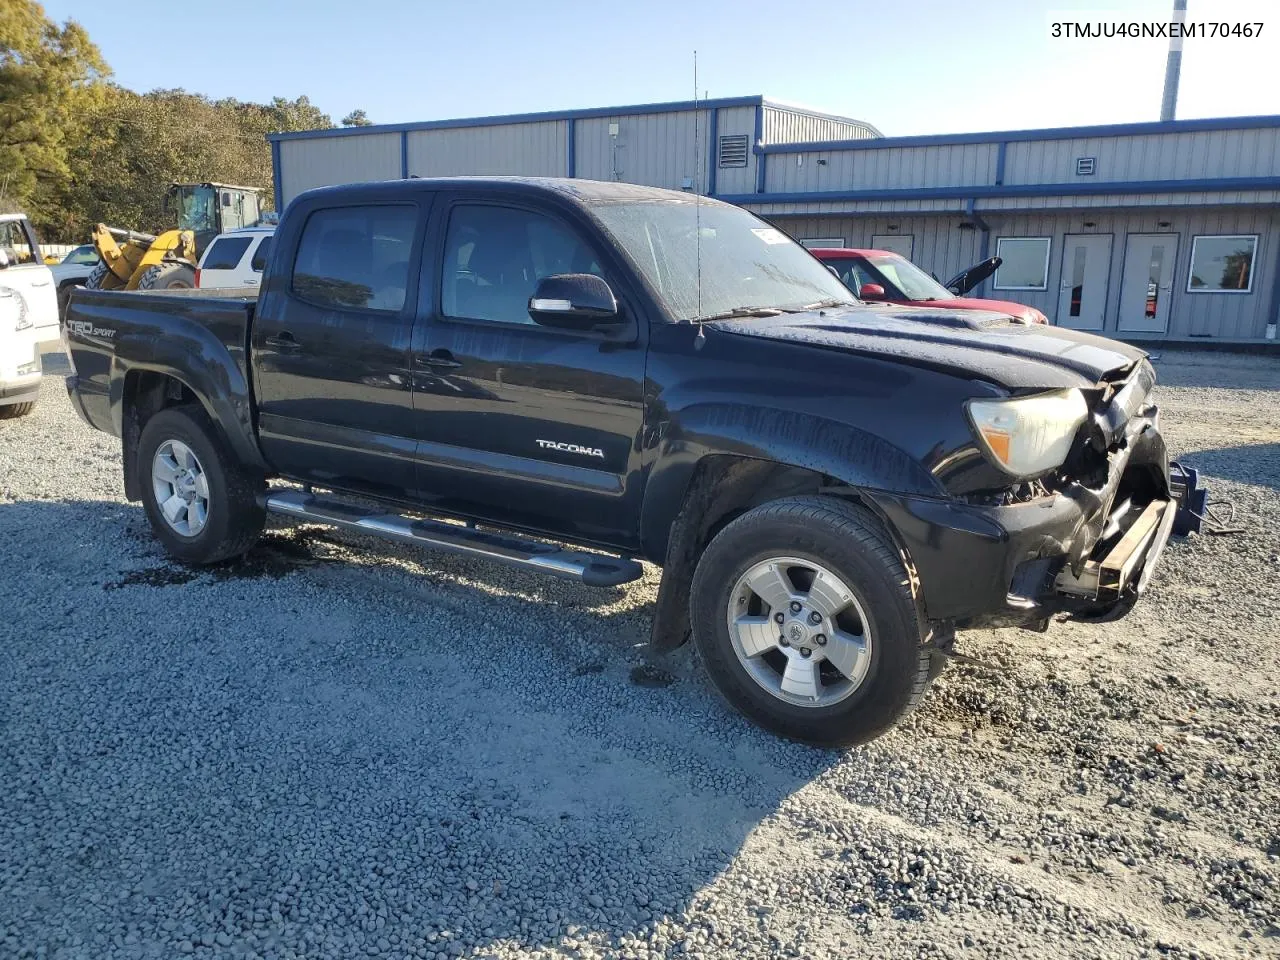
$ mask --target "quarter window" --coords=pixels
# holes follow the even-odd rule
[[[1002,237],[998,239],[996,255],[1003,261],[995,273],[993,289],[1022,290],[1047,290],[1047,279],[1051,240],[1047,237],[1021,238]]]
[[[252,238],[248,237],[224,237],[216,240],[210,248],[202,266],[202,270],[232,270],[236,268],[251,242]]]
[[[256,272],[263,272],[271,248],[273,236],[267,235],[261,240],[253,255],[251,262],[251,269]]]
[[[408,284],[409,260],[417,219],[417,208],[411,204],[358,206],[317,210],[308,217],[299,242],[292,275],[292,290],[298,297],[322,306],[390,312],[397,312],[404,308]]]
[[[458,205],[451,213],[446,241],[441,288],[443,314],[450,317],[513,323],[533,323],[527,307],[539,280],[556,274],[579,273],[603,274],[592,251],[573,230],[550,218],[532,211],[484,205]]]
[[[1258,239],[1257,235],[1212,236],[1194,236],[1187,290],[1192,293],[1224,292],[1241,293],[1252,292],[1253,267]]]

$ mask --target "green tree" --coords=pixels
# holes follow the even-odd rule
[[[354,110],[341,120],[341,126],[346,127],[369,126],[373,123],[368,118],[366,112],[362,109]]]
[[[0,5],[0,204],[24,209],[40,227],[47,228],[65,219],[65,211],[59,205],[60,186],[69,176],[68,156],[72,145],[82,136],[83,118],[96,99],[100,78],[109,73],[99,51],[79,24],[71,20],[60,26],[47,17],[42,6],[32,0],[4,0]]]

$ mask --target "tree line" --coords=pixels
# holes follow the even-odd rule
[[[174,225],[173,216],[162,208],[169,183],[213,181],[262,187],[268,208],[272,200],[271,150],[265,136],[270,132],[334,127],[333,119],[305,98],[273,98],[269,104],[214,99],[176,88],[137,93],[112,82],[109,66],[82,26],[72,20],[57,25],[34,0],[5,0],[0,5],[0,212],[17,209],[29,214],[41,237],[50,242],[82,242],[96,222],[153,233]],[[364,112],[357,110],[342,120],[343,125],[368,125]]]

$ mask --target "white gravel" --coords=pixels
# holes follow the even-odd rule
[[[964,634],[960,649],[1000,665],[1002,673],[952,667],[909,723],[871,746],[839,755],[777,741],[726,710],[705,683],[687,649],[640,671],[657,573],[623,591],[595,590],[405,548],[365,552],[357,539],[318,528],[276,532],[245,562],[198,574],[165,561],[138,506],[122,503],[117,442],[84,426],[69,407],[53,356],[38,411],[0,432],[0,957],[694,957],[1275,956],[1280,950],[1280,629],[1280,359],[1169,351],[1159,363],[1165,431],[1176,454],[1212,474],[1213,494],[1235,500],[1248,531],[1234,538],[1195,537],[1172,545],[1147,601],[1120,624]]]

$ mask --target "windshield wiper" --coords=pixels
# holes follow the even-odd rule
[[[788,311],[776,307],[760,306],[740,306],[714,314],[696,318],[694,322],[703,322],[746,317],[767,317],[776,316]]]
[[[802,309],[807,310],[821,309],[839,306],[849,306],[847,301],[836,299],[826,299],[805,305]]]

